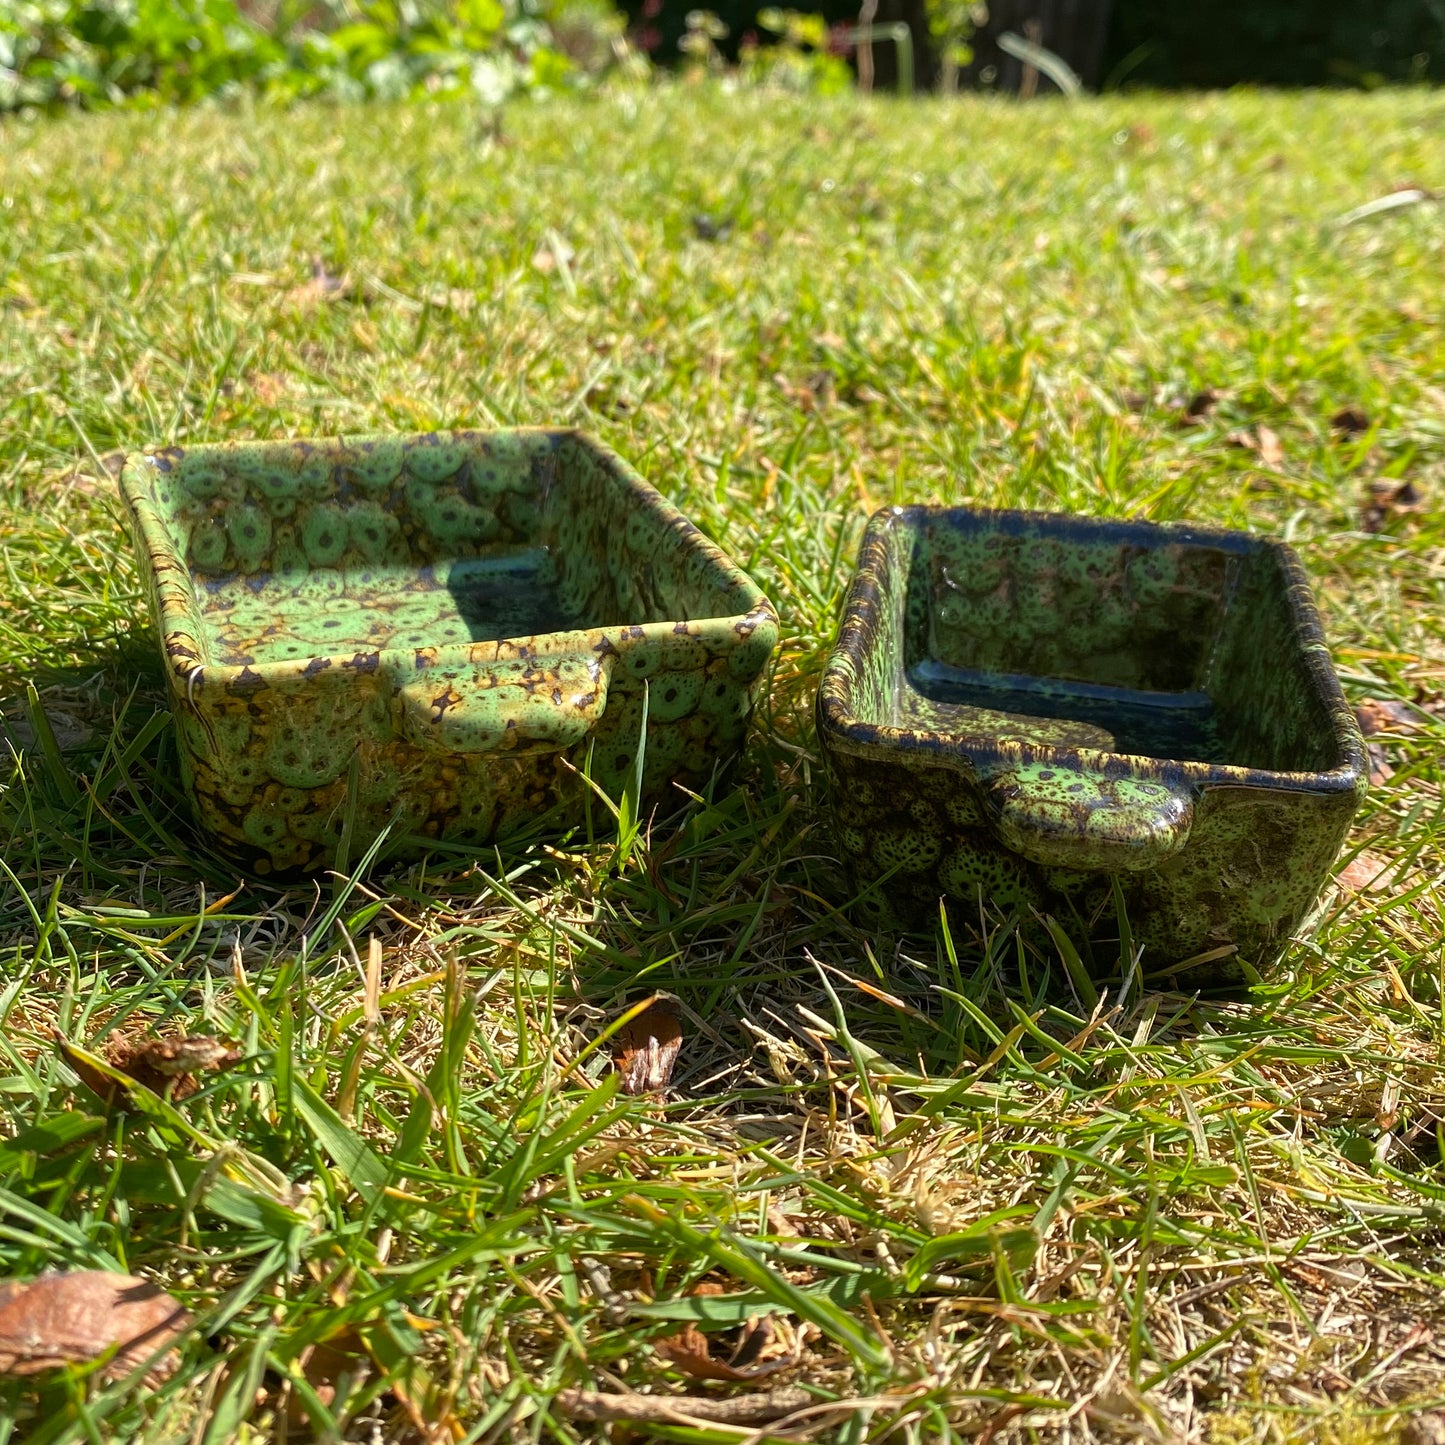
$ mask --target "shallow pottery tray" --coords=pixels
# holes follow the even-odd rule
[[[1366,768],[1362,740],[1333,671],[1303,570],[1288,547],[1237,532],[1013,512],[915,507],[881,511],[869,523],[839,639],[821,685],[818,710],[841,846],[881,923],[908,926],[936,922],[940,896],[964,905],[977,921],[980,906],[1053,916],[1099,969],[1118,966],[1121,937],[1115,887],[1145,969],[1191,965],[1225,980],[1275,960],[1322,886],[1363,791]]]
[[[202,823],[262,873],[331,865],[344,832],[356,850],[389,825],[394,835],[485,841],[543,818],[560,827],[577,820],[584,804],[583,767],[608,795],[619,798],[634,768],[646,702],[644,801],[660,799],[674,780],[698,785],[741,744],[755,691],[778,632],[774,611],[753,583],[670,504],[611,453],[574,432],[522,430],[163,449],[128,457],[120,482],[147,571],[178,726],[183,773]]]

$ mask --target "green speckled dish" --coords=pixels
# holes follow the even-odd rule
[[[262,874],[330,866],[344,833],[358,850],[389,825],[394,836],[485,842],[543,818],[561,828],[578,820],[584,804],[583,768],[609,796],[619,797],[634,768],[646,705],[644,802],[662,799],[673,781],[697,785],[741,746],[753,699],[778,633],[774,610],[751,581],[670,504],[611,453],[572,431],[519,430],[164,449],[127,457],[120,484],[146,569],[179,733],[181,765],[201,823]]]
[[[818,710],[841,848],[879,924],[928,927],[944,897],[978,915],[979,905],[1053,917],[1100,970],[1118,966],[1121,936],[1115,885],[1146,970],[1194,966],[1224,981],[1274,961],[1316,897],[1359,803],[1367,773],[1363,743],[1333,671],[1304,573],[1290,548],[1245,533],[1015,512],[915,507],[880,511],[869,524],[839,638],[820,687]]]

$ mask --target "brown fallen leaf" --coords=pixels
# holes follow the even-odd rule
[[[793,382],[781,373],[775,374],[773,380],[785,397],[801,410],[809,413],[829,407],[837,398],[837,384],[833,373],[825,369],[811,372],[800,382]]]
[[[224,1070],[232,1067],[244,1057],[243,1052],[230,1044],[204,1034],[143,1040],[140,1044],[119,1043],[109,1053],[109,1061],[116,1067],[153,1091],[177,1100],[195,1092],[198,1087],[194,1074]]]
[[[1335,880],[1337,885],[1349,891],[1358,893],[1367,892],[1375,893],[1387,891],[1394,882],[1395,863],[1367,850],[1362,850],[1339,871]]]
[[[348,277],[331,273],[321,257],[313,257],[310,266],[310,277],[308,281],[290,290],[287,294],[287,299],[290,303],[303,309],[310,309],[325,303],[345,300],[353,294],[353,285]]]
[[[560,269],[566,272],[576,255],[574,248],[560,235],[549,229],[544,243],[538,246],[533,255],[531,265],[540,273],[546,275]]]
[[[1260,424],[1253,428],[1230,432],[1226,440],[1231,444],[1255,452],[1262,466],[1274,471],[1282,470],[1285,458],[1283,448],[1278,435],[1266,425]]]
[[[694,234],[701,240],[708,242],[718,242],[725,241],[733,231],[734,223],[731,217],[699,213],[693,215],[691,223]]]
[[[622,1077],[622,1091],[634,1095],[649,1092],[660,1092],[667,1089],[683,1039],[680,1010],[675,1000],[657,994],[613,1036],[614,1063]]]
[[[1402,1424],[1400,1439],[1403,1445],[1445,1445],[1445,1410],[1429,1410],[1413,1414]]]
[[[63,752],[83,748],[94,735],[94,729],[80,717],[47,704],[44,708],[45,719],[56,742]],[[18,751],[35,748],[37,742],[36,728],[31,717],[0,715],[0,743],[11,741]]]
[[[405,1438],[438,1444],[459,1439],[463,1433],[449,1406],[440,1397],[420,1358],[400,1351],[397,1339],[385,1322],[373,1320],[348,1326],[303,1351],[296,1361],[301,1376],[325,1406],[332,1405],[345,1379],[354,1386],[379,1376],[385,1380],[385,1392],[409,1415],[415,1433]],[[262,1392],[282,1410],[289,1426],[298,1430],[313,1428],[317,1424],[287,1378],[277,1386]],[[431,1328],[431,1322],[409,1317],[415,1327]]]
[[[1371,741],[1366,746],[1369,768],[1368,781],[1373,785],[1381,785],[1393,778],[1394,770],[1388,759],[1385,749],[1378,743]]]
[[[112,1355],[103,1369],[112,1378],[123,1376],[165,1350],[146,1375],[148,1380],[160,1379],[174,1367],[169,1347],[190,1324],[190,1317],[174,1297],[147,1280],[107,1271],[91,1270],[44,1274],[30,1281],[0,1280],[0,1376],[27,1376],[71,1364],[84,1364]]]
[[[1341,408],[1331,419],[1331,428],[1341,440],[1358,436],[1369,430],[1370,424],[1369,416],[1361,406],[1351,404]]]
[[[1177,424],[1181,426],[1190,426],[1201,425],[1213,411],[1222,397],[1222,393],[1213,388],[1207,387],[1198,391],[1181,406]]]
[[[54,1035],[59,1051],[87,1088],[109,1106],[127,1110],[133,1106],[128,1092],[131,1081],[174,1101],[190,1096],[199,1087],[194,1074],[231,1068],[244,1057],[243,1052],[232,1045],[203,1034],[151,1039],[135,1043],[125,1040],[112,1041],[103,1056],[91,1054],[73,1044],[56,1031]]]
[[[674,1334],[652,1341],[654,1350],[679,1371],[695,1379],[735,1382],[758,1379],[774,1373],[794,1362],[785,1346],[779,1346],[780,1334],[768,1316],[750,1319],[745,1326],[742,1337],[730,1360],[720,1360],[711,1355],[708,1337],[691,1322]]]
[[[802,1387],[789,1387],[730,1398],[648,1395],[631,1392],[603,1392],[578,1389],[563,1389],[552,1398],[551,1407],[563,1417],[590,1423],[617,1421],[640,1423],[694,1423],[698,1421],[742,1425],[766,1424],[817,1404],[816,1397]],[[839,1408],[852,1410],[846,1403]]]
[[[1393,479],[1377,478],[1371,484],[1361,512],[1361,526],[1366,533],[1380,533],[1393,518],[1423,511],[1425,504],[1424,493],[1410,481],[1398,482]]]
[[[363,1383],[372,1372],[372,1363],[358,1332],[351,1326],[330,1339],[307,1347],[297,1361],[301,1374],[323,1405],[329,1408],[336,1396],[338,1386],[347,1378],[354,1384]],[[284,1381],[276,1393],[283,1402],[287,1425],[294,1430],[302,1430],[311,1425],[311,1418],[303,1403],[291,1388],[289,1381]]]
[[[1272,470],[1282,470],[1285,458],[1282,444],[1277,434],[1269,427],[1261,423],[1255,427],[1258,454],[1262,464]]]
[[[132,1081],[118,1070],[113,1070],[106,1060],[73,1045],[58,1029],[52,1031],[58,1052],[84,1085],[107,1106],[129,1111],[132,1105],[128,1090]]]
[[[125,466],[126,454],[121,450],[112,450],[91,461],[88,467],[77,467],[71,476],[76,489],[88,495],[96,494],[103,484],[113,483]]]
[[[1420,730],[1422,723],[1417,713],[1407,705],[1391,699],[1366,698],[1355,707],[1355,715],[1363,734],[1367,737],[1382,733],[1412,733]]]
[[[289,377],[283,373],[260,372],[252,375],[249,379],[251,388],[257,400],[266,406],[275,406],[289,389]]]

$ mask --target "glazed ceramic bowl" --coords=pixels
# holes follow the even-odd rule
[[[1290,548],[1246,533],[1016,512],[914,507],[880,511],[868,526],[840,635],[821,684],[818,709],[841,848],[880,923],[908,927],[936,923],[940,897],[979,915],[980,903],[1061,924],[1096,968],[1118,967],[1121,934],[1116,889],[1145,968],[1196,966],[1228,979],[1274,961],[1316,897],[1356,810],[1367,774],[1362,739],[1336,679],[1304,573]]]
[[[120,482],[148,579],[178,728],[182,768],[201,823],[260,872],[303,870],[333,864],[342,835],[357,849],[388,827],[394,837],[486,841],[545,817],[561,829],[580,818],[586,793],[581,770],[615,799],[632,776],[647,710],[643,802],[661,799],[674,781],[698,784],[741,745],[753,698],[778,632],[774,610],[752,582],[669,503],[610,452],[572,431],[519,430],[167,449],[128,456]]]

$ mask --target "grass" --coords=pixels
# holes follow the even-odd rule
[[[117,1266],[161,1281],[197,1314],[176,1369],[157,1389],[68,1375],[0,1384],[0,1440],[537,1440],[1389,1440],[1445,1396],[1440,744],[1445,737],[1445,340],[1439,274],[1445,212],[1428,202],[1340,225],[1340,216],[1406,182],[1445,192],[1444,101],[1434,92],[1042,102],[813,100],[681,86],[510,109],[499,123],[464,106],[168,113],[0,123],[0,707],[9,741],[0,796],[0,1271]],[[628,850],[584,838],[505,857],[452,853],[284,891],[237,875],[187,822],[151,631],[113,490],[114,449],[166,441],[536,422],[580,423],[625,453],[751,571],[779,605],[786,633],[739,779],[652,821]],[[1219,522],[1290,538],[1313,576],[1350,695],[1416,704],[1414,730],[1381,738],[1383,768],[1350,844],[1399,866],[1383,888],[1332,887],[1282,966],[1246,994],[1195,998],[1148,974],[1081,999],[1058,957],[1017,953],[1004,920],[956,916],[938,937],[869,937],[849,923],[809,711],[864,515],[899,500],[965,501]],[[52,1029],[91,1051],[148,1033],[209,1033],[240,1042],[246,1060],[182,1102],[139,1095],[133,1113],[106,1112],[54,1050]],[[686,1039],[666,1100],[618,1092],[605,1031],[652,990],[678,997]],[[692,1321],[724,1360],[734,1345],[793,1363],[764,1379],[717,1385],[691,1377],[667,1341]],[[697,1402],[799,1387],[812,1403],[772,1426],[699,1420]],[[634,1426],[588,1424],[573,1389],[668,1396],[682,1413]],[[1426,505],[1364,523],[1365,502],[1408,481]],[[1193,426],[1180,409],[1205,388],[1220,396]],[[1342,438],[1330,418],[1351,404],[1368,425]]]

